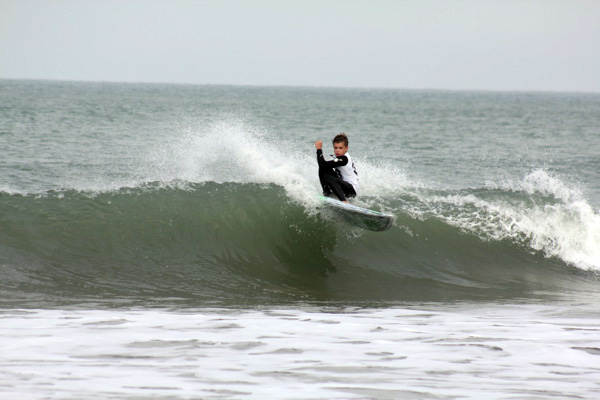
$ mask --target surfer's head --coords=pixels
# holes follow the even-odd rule
[[[336,157],[341,157],[339,156],[345,155],[348,150],[348,138],[345,133],[340,133],[334,137],[333,141],[334,152]]]

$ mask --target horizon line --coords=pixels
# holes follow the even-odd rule
[[[250,84],[216,83],[180,82],[156,81],[137,81],[115,80],[98,80],[76,79],[38,78],[8,78],[0,77],[0,81],[27,81],[50,82],[79,83],[96,83],[119,84],[177,85],[198,86],[244,87],[267,88],[293,88],[332,89],[363,90],[388,90],[411,91],[427,91],[450,92],[477,92],[510,93],[535,93],[558,94],[582,94],[595,95],[600,94],[600,91],[560,90],[536,89],[455,89],[428,87],[416,88],[399,87],[369,86],[310,85],[288,84]]]

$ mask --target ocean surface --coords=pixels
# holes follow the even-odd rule
[[[600,94],[213,86],[0,80],[0,399],[497,399],[600,398]],[[339,132],[346,132],[362,185],[354,204],[393,214],[397,220],[389,231],[376,233],[354,228],[320,206],[314,141],[323,139],[325,154],[333,154],[329,141]]]

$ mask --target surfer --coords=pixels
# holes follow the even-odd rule
[[[332,192],[340,201],[348,203],[347,198],[354,197],[358,194],[359,186],[359,180],[357,171],[351,157],[348,152],[348,138],[343,132],[334,137],[332,141],[335,155],[333,160],[326,161],[323,156],[321,139],[315,142],[315,146],[317,153],[317,159],[319,167],[319,177],[324,196],[331,197]]]

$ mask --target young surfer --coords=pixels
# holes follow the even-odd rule
[[[332,193],[341,201],[348,203],[347,198],[354,197],[358,194],[359,186],[359,180],[357,171],[351,157],[348,153],[348,138],[344,133],[340,133],[332,140],[335,155],[333,160],[326,161],[323,156],[321,140],[316,141],[315,146],[317,150],[317,159],[319,167],[319,178],[323,191],[323,195],[330,197]]]

